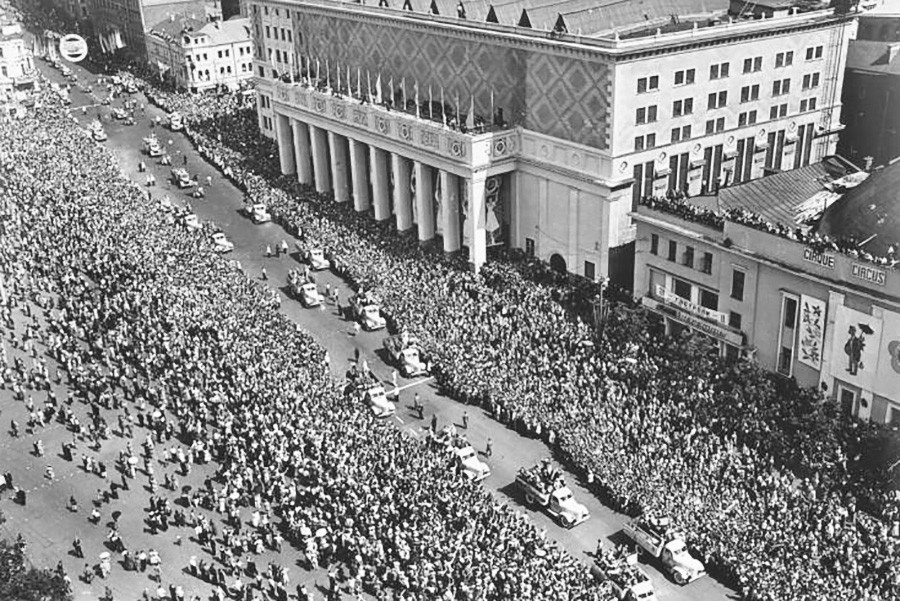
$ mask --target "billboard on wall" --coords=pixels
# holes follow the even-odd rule
[[[818,371],[821,367],[826,314],[826,302],[811,296],[802,295],[800,309],[799,346],[798,361],[811,367]]]
[[[836,315],[833,338],[831,373],[833,377],[866,390],[873,390],[876,380],[876,374],[879,368],[879,357],[882,334],[882,319],[839,305]]]
[[[874,390],[876,394],[895,400],[900,400],[900,314],[889,312],[885,312],[883,316],[883,333],[881,338],[878,361],[878,367]]]

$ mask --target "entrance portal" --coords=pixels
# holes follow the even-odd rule
[[[558,272],[563,274],[567,273],[567,268],[565,259],[559,254],[555,253],[550,258],[549,263],[552,269]]]

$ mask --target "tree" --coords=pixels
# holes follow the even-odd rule
[[[65,580],[62,572],[35,568],[29,565],[24,554],[24,544],[0,538],[0,599],[7,601],[71,601],[72,597],[68,584]],[[4,518],[0,513],[0,524]]]

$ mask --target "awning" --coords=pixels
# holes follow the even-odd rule
[[[685,326],[717,339],[738,347],[743,347],[744,341],[743,334],[723,325],[718,324],[686,312],[675,307],[670,306],[650,297],[644,296],[641,300],[642,305],[648,309],[666,318],[671,319]]]

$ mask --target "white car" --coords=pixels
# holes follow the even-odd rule
[[[364,329],[368,331],[375,331],[386,327],[386,320],[380,313],[378,306],[373,304],[363,306],[360,312],[360,320]]]
[[[300,287],[299,295],[301,303],[306,307],[312,307],[321,305],[324,300],[324,296],[319,292],[315,283],[307,282]]]
[[[319,271],[329,269],[331,265],[329,260],[325,258],[323,249],[318,248],[308,250],[307,256],[307,260],[313,270]]]
[[[388,400],[383,386],[378,385],[368,389],[365,394],[365,399],[369,406],[375,416],[380,418],[389,417],[395,414],[396,410],[396,405],[392,402]]]
[[[250,213],[251,219],[254,223],[259,224],[271,221],[272,218],[265,205],[261,203],[256,203],[250,209]]]
[[[182,117],[178,112],[173,112],[168,116],[169,126],[172,131],[178,131],[182,130],[184,126]]]
[[[211,238],[216,252],[225,253],[232,251],[234,248],[234,244],[228,240],[223,232],[215,232]]]
[[[202,229],[202,225],[197,215],[193,213],[187,213],[181,217],[181,222],[186,229],[194,231]]]
[[[491,474],[491,470],[487,464],[478,459],[476,451],[469,445],[461,447],[454,447],[453,450],[466,476],[473,481],[481,481]]]

